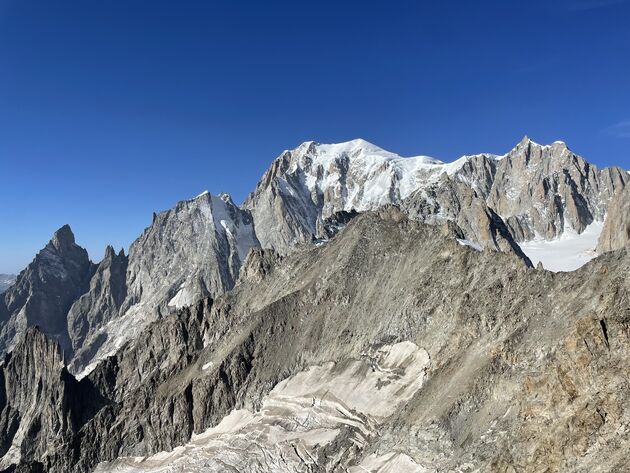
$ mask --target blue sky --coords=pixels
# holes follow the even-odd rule
[[[305,141],[336,142],[361,137],[403,155],[425,154],[449,161],[465,153],[508,151],[525,133],[540,143],[564,139],[572,149],[598,165],[630,165],[630,4],[622,0],[472,1],[335,1],[195,2],[114,0],[100,1],[0,0],[0,272],[17,272],[25,266],[61,224],[70,223],[80,244],[87,247],[93,260],[99,261],[107,243],[126,248],[150,222],[152,212],[168,208],[207,189],[215,193],[227,190],[240,203],[276,155]]]

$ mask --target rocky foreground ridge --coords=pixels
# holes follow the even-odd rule
[[[93,264],[65,225],[0,298],[0,350],[8,353],[1,366],[0,388],[0,469],[29,471],[226,471],[470,471],[619,471],[625,464],[623,432],[627,430],[625,371],[621,367],[627,348],[628,286],[627,172],[617,168],[596,169],[560,141],[543,147],[526,138],[505,155],[473,155],[446,164],[428,157],[401,158],[360,139],[332,146],[308,142],[278,157],[240,208],[229,196],[204,193],[158,215],[126,254],[107,247],[103,261]],[[599,253],[603,255],[573,273],[533,270],[528,248],[593,234],[602,231],[585,261]]]
[[[1,365],[5,397],[0,400],[1,417],[10,428],[2,429],[3,461],[20,459],[17,471],[235,471],[243,472],[350,471],[625,471],[628,467],[629,391],[627,361],[630,348],[630,253],[627,248],[605,254],[572,273],[554,273],[530,268],[517,255],[475,250],[454,240],[453,225],[429,226],[411,219],[394,207],[359,216],[326,244],[298,250],[283,258],[271,250],[252,252],[246,263],[247,272],[231,292],[178,311],[151,324],[141,338],[130,341],[78,383],[66,370],[59,349],[33,328]],[[45,386],[45,390],[21,389],[22,384]]]

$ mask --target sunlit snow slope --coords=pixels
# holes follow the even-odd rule
[[[541,261],[544,268],[555,272],[562,271],[572,271],[582,266],[598,255],[595,251],[599,237],[602,231],[603,226],[603,222],[593,222],[583,233],[578,234],[570,228],[563,233],[561,237],[553,240],[546,240],[539,238],[526,242],[520,244],[521,248],[530,259],[534,265]]]

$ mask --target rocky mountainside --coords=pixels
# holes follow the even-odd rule
[[[307,142],[290,151],[286,151],[277,158],[245,202],[243,206],[251,211],[255,221],[256,233],[262,246],[286,254],[298,243],[324,237],[324,222],[337,212],[353,210],[359,212],[373,210],[388,204],[399,204],[414,192],[433,183],[444,173],[448,175],[456,172],[470,158],[464,157],[453,163],[446,164],[425,156],[407,158],[391,153],[363,140],[358,140],[332,145]]]
[[[5,291],[12,285],[13,285],[16,279],[16,276],[12,274],[0,274],[0,294]]]
[[[628,432],[627,391],[628,320],[628,173],[618,168],[597,169],[560,142],[542,146],[526,138],[505,155],[478,154],[448,164],[428,157],[403,158],[361,140],[332,145],[308,142],[278,157],[240,208],[228,196],[205,193],[158,214],[126,254],[107,247],[103,261],[94,265],[67,226],[62,227],[0,298],[0,352],[7,353],[0,367],[0,465],[8,471],[225,471],[335,471],[622,471],[626,466],[624,433]],[[603,255],[571,273],[552,273],[540,268],[576,269],[598,255]]]
[[[28,326],[39,326],[45,333],[59,341],[63,349],[70,350],[71,346],[67,326],[67,315],[70,308],[80,295],[87,291],[94,268],[88,257],[86,250],[77,245],[70,227],[65,225],[56,232],[50,241],[36,256],[26,269],[19,274],[15,283],[7,291],[0,295],[0,353],[10,349],[15,343],[17,336],[25,331]]]
[[[630,187],[626,187],[621,190],[611,199],[601,236],[598,243],[598,252],[602,253],[622,248],[630,243]]]
[[[167,315],[151,324],[142,336],[130,341],[78,383],[67,373],[59,354],[31,330],[3,365],[3,373],[19,372],[38,363],[17,362],[25,356],[39,356],[46,372],[19,375],[45,378],[68,401],[78,392],[93,392],[89,405],[58,403],[59,397],[45,395],[35,404],[33,389],[3,399],[4,412],[23,411],[19,406],[37,404],[36,414],[15,416],[12,429],[0,429],[2,445],[21,445],[18,471],[176,472],[211,471],[267,472],[358,471],[490,471],[611,472],[629,469],[627,434],[630,428],[627,358],[630,353],[630,283],[630,251],[626,248],[602,255],[576,272],[556,273],[529,268],[517,255],[478,250],[456,242],[458,229],[451,224],[428,225],[411,219],[394,207],[358,216],[326,244],[301,247],[284,258],[270,250],[254,250],[245,262],[242,277],[232,291]],[[42,429],[26,428],[38,413],[52,419],[69,418]],[[13,432],[26,432],[21,442]]]
[[[424,156],[404,158],[362,140],[330,145],[308,142],[278,156],[241,208],[227,195],[214,196],[206,192],[154,216],[153,222],[131,246],[128,256],[108,250],[98,269],[84,257],[81,265],[89,270],[91,280],[68,280],[72,287],[53,317],[47,315],[45,324],[20,316],[28,298],[13,295],[10,309],[0,303],[0,328],[7,333],[2,349],[10,346],[15,334],[34,324],[60,341],[69,358],[71,372],[86,374],[103,358],[116,352],[127,339],[137,336],[149,322],[203,298],[218,296],[233,287],[249,249],[262,247],[286,255],[302,245],[325,242],[358,213],[396,204],[412,218],[431,224],[453,223],[461,244],[515,254],[529,264],[542,261],[553,270],[574,269],[595,256],[595,247],[611,198],[624,190],[629,174],[618,168],[597,169],[559,142],[543,147],[526,138],[504,156],[485,154],[465,156],[449,164]],[[563,247],[570,255],[558,251],[557,240],[575,236],[579,244]],[[622,230],[614,228],[606,232],[623,241]],[[45,291],[56,297],[57,287],[54,283]],[[562,255],[551,262],[549,255]]]
[[[4,433],[0,445],[0,467],[11,470],[11,466],[20,462],[22,458],[42,458],[55,455],[55,451],[63,451],[68,442],[72,442],[79,426],[83,424],[89,416],[99,408],[100,395],[91,384],[78,382],[70,375],[65,367],[63,352],[57,342],[52,341],[35,328],[29,327],[21,337],[14,350],[5,357],[0,367],[0,385],[2,392],[0,399],[0,430]],[[30,462],[27,471],[41,471],[41,462]],[[30,443],[30,439],[35,433],[42,442]]]
[[[70,316],[76,353],[71,365],[75,373],[94,366],[93,362],[115,352],[126,339],[134,337],[149,323],[161,315],[209,296],[216,296],[234,287],[240,267],[250,248],[259,246],[249,212],[239,209],[227,194],[216,197],[206,192],[193,199],[178,203],[175,208],[155,215],[152,223],[131,246],[128,257],[118,256],[117,272],[108,271],[105,289],[99,280],[92,282],[90,291],[73,307]],[[95,278],[101,277],[97,270]]]
[[[256,223],[256,233],[262,245],[283,253],[288,252],[296,243],[322,237],[324,221],[336,212],[374,210],[386,204],[398,204],[409,208],[414,215],[430,223],[447,220],[458,221],[467,238],[486,247],[511,251],[514,247],[512,240],[522,242],[539,237],[549,240],[560,236],[569,229],[581,234],[591,223],[604,220],[608,203],[614,194],[625,187],[629,173],[619,168],[596,169],[560,141],[544,147],[525,137],[513,150],[502,156],[487,154],[465,156],[452,163],[445,163],[426,157],[402,158],[362,140],[333,145],[308,142],[278,157],[243,205],[251,211]]]
[[[497,213],[503,217],[517,241],[527,241],[539,235],[546,239],[552,239],[564,233],[568,227],[581,234],[593,221],[603,221],[609,201],[616,192],[624,188],[628,181],[628,172],[616,167],[599,170],[569,150],[564,142],[556,142],[548,146],[537,145],[526,137],[519,145],[498,162],[491,187],[487,198],[488,203]]]
[[[99,329],[117,319],[122,305],[127,295],[127,287],[126,278],[128,263],[128,258],[122,249],[117,255],[112,246],[107,246],[105,253],[105,257],[98,265],[94,274],[91,279],[88,291],[79,298],[71,307],[67,316],[68,334],[72,344],[73,365],[81,364],[85,357],[91,359],[91,349],[95,344],[92,339],[99,336]]]

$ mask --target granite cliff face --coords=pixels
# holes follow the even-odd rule
[[[628,181],[628,174],[624,170],[614,167],[600,170],[569,150],[565,143],[557,142],[547,146],[540,146],[525,137],[518,146],[497,162],[494,178],[487,197],[487,202],[506,222],[516,240],[520,242],[530,240],[538,235],[546,239],[551,239],[562,235],[568,225],[578,233],[582,233],[592,221],[603,221],[605,216],[609,201],[616,192],[624,188]]]
[[[143,336],[129,342],[81,381],[83,389],[96,389],[102,401],[81,412],[67,442],[42,454],[46,436],[32,429],[21,457],[22,469],[39,462],[45,471],[223,471],[227,463],[236,471],[541,471],[621,471],[628,466],[626,433],[630,427],[625,360],[629,353],[630,288],[626,276],[630,266],[630,255],[626,249],[606,254],[576,272],[556,274],[529,268],[516,255],[477,250],[456,243],[453,225],[428,225],[412,220],[394,207],[358,216],[326,244],[300,249],[281,259],[261,251],[253,252],[243,278],[231,292],[166,316],[150,325]]]
[[[425,189],[419,190],[403,201],[402,207],[410,217],[431,224],[451,222],[458,226],[461,232],[460,237],[483,248],[515,254],[527,261],[527,257],[515,241],[510,231],[501,217],[489,206],[481,195],[465,181],[443,174],[437,182]]]
[[[622,248],[630,243],[630,187],[625,187],[612,198],[608,208],[608,211],[602,232],[598,242],[598,252],[602,253]]]
[[[523,242],[538,238],[550,240],[560,237],[568,231],[580,234],[593,222],[603,222],[609,202],[613,195],[625,187],[628,180],[628,173],[616,167],[599,170],[574,153],[562,142],[541,146],[526,137],[513,149],[503,156],[487,154],[465,156],[451,163],[445,163],[423,156],[404,159],[362,140],[332,145],[307,142],[277,158],[243,205],[252,212],[260,244],[286,255],[297,243],[323,238],[324,221],[336,212],[373,210],[388,204],[396,204],[408,209],[411,215],[429,223],[451,220],[460,226],[466,238],[484,247],[504,251],[515,251],[515,242]]]
[[[99,330],[118,317],[120,309],[127,295],[126,275],[128,263],[128,259],[123,250],[116,254],[112,246],[106,248],[104,259],[99,263],[91,280],[89,289],[73,304],[68,313],[67,318],[69,336],[72,343],[73,357],[73,365],[80,365],[85,357],[89,359],[91,355],[90,351],[93,346],[92,339]]]
[[[476,247],[512,253],[530,262],[519,244],[534,239],[550,240],[596,231],[603,223],[610,199],[625,188],[628,174],[618,168],[596,169],[559,142],[543,147],[526,138],[504,156],[485,154],[465,156],[450,164],[423,156],[403,158],[360,139],[333,145],[307,142],[277,158],[240,209],[228,195],[214,196],[204,193],[155,216],[153,222],[132,245],[128,256],[108,250],[98,269],[90,266],[91,281],[71,279],[72,294],[62,298],[63,305],[39,324],[44,332],[56,336],[68,354],[72,355],[71,371],[86,373],[101,359],[117,350],[127,339],[135,337],[148,323],[180,307],[232,289],[249,249],[263,247],[284,256],[302,245],[326,241],[358,213],[396,204],[411,217],[432,225],[450,222],[458,227],[457,238]],[[5,349],[16,334],[37,322],[19,315],[26,300],[14,287],[10,307],[0,305],[0,319],[5,320]],[[604,239],[624,240],[617,227],[605,231]],[[85,254],[80,265],[83,272],[89,265]],[[66,256],[59,254],[55,263],[58,267]],[[57,293],[55,285],[43,292]],[[592,256],[582,257],[571,269]],[[600,251],[614,247],[600,244]]]
[[[160,316],[209,296],[214,297],[234,287],[242,263],[250,249],[259,246],[249,213],[238,208],[227,194],[214,196],[206,192],[193,199],[178,203],[175,208],[155,215],[152,223],[131,246],[128,258],[119,257],[119,273],[114,282],[118,296],[102,301],[99,281],[93,282],[93,287],[70,315],[77,325],[77,332],[85,331],[86,335],[76,334],[75,341],[82,348],[72,364],[74,372],[94,366],[94,362],[115,351],[129,338],[136,336],[146,325]],[[91,325],[85,326],[86,317]]]
[[[87,289],[94,268],[88,257],[86,250],[77,245],[70,227],[65,225],[56,232],[50,241],[36,256],[26,269],[19,274],[15,283],[7,291],[0,295],[0,352],[4,352],[15,344],[17,337],[29,326],[39,326],[42,331],[58,340],[64,349],[71,350],[71,343],[68,335],[67,316],[70,307]]]
[[[286,151],[275,160],[243,205],[252,212],[258,238],[262,246],[286,255],[297,244],[324,237],[324,221],[337,212],[346,211],[362,212],[376,209],[389,204],[399,204],[412,193],[434,181],[443,173],[452,173],[468,159],[462,158],[454,163],[446,164],[425,156],[407,158],[391,153],[361,139],[331,145],[312,142],[307,142],[292,150]]]

